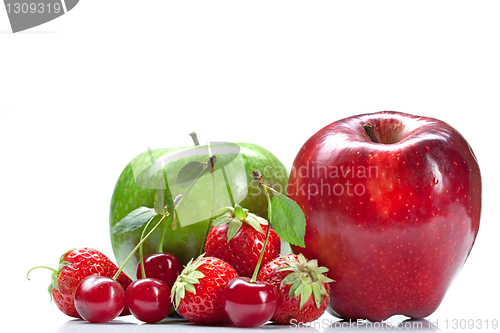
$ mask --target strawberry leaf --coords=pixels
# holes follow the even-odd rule
[[[272,227],[280,238],[286,242],[301,247],[305,247],[304,239],[306,223],[305,217],[299,205],[291,199],[280,193],[275,193],[271,200]]]
[[[257,216],[249,214],[248,215],[246,218],[245,222],[253,228],[253,229],[262,234],[264,234],[263,230],[260,223],[259,222],[255,217]]]
[[[154,209],[142,206],[132,211],[126,216],[111,228],[110,231],[113,235],[118,235],[135,230],[141,227],[157,215]]]
[[[329,296],[324,285],[334,281],[321,273],[329,270],[323,267],[319,267],[316,259],[308,261],[301,253],[294,259],[289,260],[283,257],[286,264],[276,270],[279,272],[286,271],[290,272],[281,280],[281,287],[287,285],[291,285],[288,294],[289,299],[300,296],[300,307],[301,309],[311,296],[311,293],[314,298],[314,302],[317,308],[320,308],[322,296],[326,296],[329,300]]]
[[[243,225],[243,222],[235,218],[230,221],[228,225],[227,238],[227,244],[233,238]]]
[[[291,300],[293,296],[294,297],[296,289],[302,284],[300,280],[296,280],[291,286],[289,290],[289,295],[288,295]]]
[[[302,308],[311,295],[313,291],[312,288],[312,286],[308,284],[305,284],[303,289],[300,294],[301,299],[300,302],[300,308]]]
[[[224,215],[219,216],[213,223],[212,225],[215,227],[217,226],[221,226],[226,224],[230,222],[232,219],[231,215],[224,214]]]
[[[321,305],[321,293],[320,288],[318,284],[312,284],[312,290],[314,297],[315,303],[317,308],[319,309]]]
[[[176,308],[178,308],[180,302],[185,296],[187,291],[193,293],[197,293],[194,284],[200,283],[199,279],[203,278],[205,275],[201,272],[196,270],[203,264],[204,253],[195,260],[191,259],[179,276],[177,278],[174,284],[171,289],[171,300]]]
[[[287,284],[293,284],[297,279],[295,275],[293,274],[288,274],[281,282],[281,286],[283,286]]]
[[[241,221],[244,221],[246,218],[246,213],[245,211],[240,205],[236,204],[234,212],[235,216]]]
[[[264,225],[268,225],[268,221],[265,219],[257,215],[252,213],[248,213],[247,216],[247,221],[250,218],[255,219],[259,224]]]

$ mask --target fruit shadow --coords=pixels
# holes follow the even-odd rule
[[[217,326],[208,326],[198,325],[182,319],[169,318],[155,325],[160,328],[158,332],[165,332],[165,325],[172,326],[172,331],[179,332],[213,333],[220,332],[228,333],[232,332],[236,333],[253,332],[271,332],[278,333],[293,332],[297,333],[297,327],[290,325],[282,325],[270,322],[258,328],[241,328],[233,325]],[[315,333],[320,332],[320,330],[310,327],[305,327],[300,329],[300,333]],[[151,326],[150,325],[143,331],[134,331],[134,333],[139,332],[150,332],[155,332],[157,331],[151,331]]]
[[[6,30],[4,31],[0,31],[0,34],[17,34],[15,35],[22,34],[48,34],[57,33],[54,31],[22,31],[14,33],[10,30]]]
[[[74,319],[66,322],[57,329],[56,333],[113,333],[117,332],[122,333],[134,332],[135,327],[139,325],[133,323],[118,319],[119,320],[113,320],[107,323],[100,324],[96,323],[90,323],[84,320],[80,319]]]
[[[240,328],[233,325],[221,326],[205,326],[195,324],[181,318],[171,318],[169,317],[160,322],[153,324],[130,322],[124,320],[116,319],[104,324],[89,323],[80,319],[69,320],[59,327],[56,333],[150,333],[163,333],[167,332],[186,333],[214,333],[221,332],[228,333],[232,332],[236,333],[253,332],[272,332],[276,333],[297,332],[297,326],[291,325],[282,325],[270,322],[258,328]],[[321,331],[313,327],[300,327],[300,333],[316,333]]]

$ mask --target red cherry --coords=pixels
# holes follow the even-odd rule
[[[164,281],[171,289],[181,270],[181,266],[179,261],[173,254],[169,253],[154,253],[156,254],[151,254],[144,257],[144,267],[147,278],[153,278]],[[138,279],[142,278],[141,266],[140,261],[137,266],[137,270],[136,274]]]
[[[172,307],[172,304],[170,300],[170,287],[163,281],[152,278],[145,278],[134,281],[127,289],[125,295],[125,300],[126,304],[133,316],[142,321],[148,323],[154,323],[162,320],[167,317]]]
[[[93,323],[105,323],[110,321],[117,317],[123,311],[125,304],[125,292],[122,286],[116,281],[107,277],[95,275],[91,275],[83,279],[78,286],[75,292],[74,304],[79,315],[84,319]]]
[[[270,283],[258,281],[253,283],[249,277],[235,277],[223,288],[222,297],[223,306],[231,322],[239,327],[258,327],[264,324],[271,319],[276,309],[277,303],[277,297],[274,288]]]

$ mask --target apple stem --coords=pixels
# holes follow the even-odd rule
[[[192,132],[188,134],[192,137],[193,143],[194,141],[195,146],[199,146],[200,145],[198,140],[197,135],[195,132]]]
[[[375,134],[375,132],[373,126],[374,125],[367,123],[369,124],[364,124],[363,127],[367,135],[368,135],[372,142],[376,143],[380,143],[378,139]]]

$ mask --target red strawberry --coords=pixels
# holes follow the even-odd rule
[[[92,275],[97,275],[112,278],[118,270],[118,267],[106,256],[97,250],[89,248],[72,249],[61,256],[58,270],[53,270],[52,281],[49,287],[49,292],[53,298],[58,308],[64,313],[71,317],[82,318],[75,309],[74,300],[75,292],[80,282],[86,277]],[[117,280],[125,290],[132,281],[125,273],[121,272]],[[122,315],[130,314],[127,308],[123,310]],[[49,268],[44,266],[38,266],[37,268]]]
[[[257,278],[258,281],[266,281],[272,284],[276,288],[278,296],[278,304],[272,320],[282,324],[291,324],[293,319],[297,323],[305,323],[313,321],[319,318],[325,311],[329,303],[329,296],[330,288],[329,283],[334,281],[324,275],[329,270],[325,267],[318,267],[317,259],[309,261],[301,254],[298,255],[290,254],[283,257],[276,258],[265,265],[260,271]]]
[[[215,220],[213,224],[214,226],[208,234],[205,246],[205,252],[207,256],[213,256],[221,259],[232,265],[240,276],[251,277],[255,269],[265,241],[265,236],[268,226],[268,222],[264,219],[254,214],[247,212],[249,211],[236,204],[236,208],[228,207],[229,211]],[[281,247],[281,242],[275,231],[271,229],[262,261],[262,265],[275,258],[279,255]]]
[[[228,318],[222,305],[222,291],[224,287],[229,281],[238,276],[237,272],[227,263],[218,258],[210,257],[205,257],[201,255],[195,261],[191,260],[180,274],[172,288],[171,295],[171,299],[179,314],[185,319],[197,324],[208,325],[216,325],[230,323]]]

